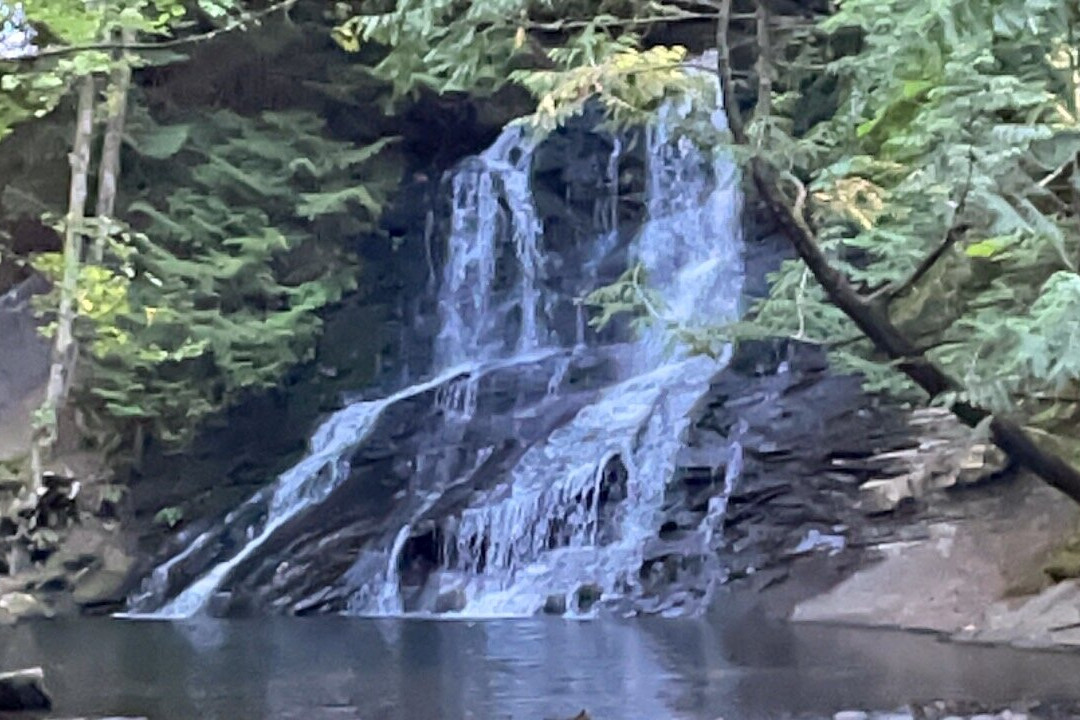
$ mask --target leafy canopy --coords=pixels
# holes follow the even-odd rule
[[[131,201],[125,214],[135,228],[116,226],[106,265],[84,265],[78,289],[83,345],[91,350],[90,373],[81,407],[112,427],[136,421],[150,424],[157,437],[182,443],[197,426],[198,419],[233,403],[242,392],[274,386],[288,370],[311,359],[321,323],[319,311],[354,286],[358,262],[338,241],[343,236],[374,232],[377,218],[395,184],[392,137],[361,147],[325,138],[323,121],[306,111],[267,112],[253,119],[225,111],[194,115],[184,124],[158,125],[143,111],[132,119],[132,141],[140,156],[127,177],[153,176],[157,183],[149,198]],[[62,259],[55,254],[38,257],[39,268],[56,275]]]
[[[947,371],[963,380],[965,397],[996,410],[1022,410],[1030,417],[1060,406],[1080,381],[1080,170],[1076,161],[1080,147],[1080,4],[1075,0],[839,0],[834,14],[813,25],[790,21],[775,24],[772,113],[749,124],[752,149],[807,185],[807,204],[820,241],[832,260],[867,294],[887,299],[891,319]],[[537,99],[536,124],[550,129],[596,97],[618,123],[642,122],[664,97],[693,90],[681,49],[650,46],[638,32],[658,19],[678,17],[702,6],[677,3],[537,2],[514,0],[463,4],[448,0],[370,3],[339,26],[334,37],[349,51],[373,43],[384,49],[383,61],[373,69],[403,94],[421,88],[486,95],[510,82],[529,88]],[[752,309],[742,323],[714,331],[723,338],[783,334],[831,346],[842,365],[863,372],[872,386],[905,393],[912,389],[829,302],[801,263],[791,260],[774,275],[771,294]],[[596,298],[624,309],[640,306],[624,280]],[[723,141],[700,123],[694,138],[710,144]],[[942,256],[924,275],[918,269],[935,250]],[[824,101],[826,113],[809,114]]]

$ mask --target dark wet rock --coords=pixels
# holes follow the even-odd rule
[[[457,513],[479,492],[494,486],[532,443],[574,415],[612,377],[613,367],[601,355],[568,351],[513,364],[494,364],[471,379],[464,375],[388,406],[350,459],[348,476],[333,489],[326,501],[307,506],[274,529],[258,551],[236,566],[224,582],[230,600],[213,608],[217,614],[231,614],[235,603],[246,603],[252,608],[301,613],[342,611],[349,604],[349,592],[364,584],[361,580],[383,574],[389,562],[388,550],[356,551],[360,548],[390,548],[399,529],[410,524],[414,530],[398,560],[406,609],[434,610],[434,605],[461,606],[462,592],[427,591],[427,574],[436,567],[433,556],[438,543],[432,533],[433,520]],[[234,511],[227,522],[201,537],[182,558],[161,570],[147,585],[154,603],[177,592],[212,565],[232,555],[264,521],[272,492],[268,489]],[[461,382],[475,382],[476,409],[447,421],[439,389]],[[569,360],[562,393],[551,393],[549,384],[558,364]],[[619,471],[612,469],[611,492],[619,492]],[[399,465],[408,472],[394,472]]]
[[[0,674],[0,711],[32,711],[49,710],[52,706],[52,700],[44,685],[44,672],[40,667],[10,672]]]
[[[598,602],[602,599],[603,593],[601,586],[591,584],[588,584],[580,586],[575,593],[575,598],[578,612],[588,612]]]
[[[557,594],[547,596],[543,608],[543,613],[549,615],[562,615],[566,613],[567,609],[567,603],[565,595]]]
[[[435,601],[433,611],[439,613],[457,612],[463,609],[466,605],[467,599],[464,589],[460,588],[455,588],[440,594]]]

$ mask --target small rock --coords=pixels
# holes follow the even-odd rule
[[[12,624],[19,620],[32,619],[50,618],[54,615],[53,611],[32,595],[20,592],[13,592],[0,596],[0,625],[7,624]]]
[[[601,599],[603,592],[601,586],[594,584],[586,584],[579,587],[576,593],[577,604],[579,612],[586,612],[590,610],[594,604]]]
[[[0,710],[9,711],[49,710],[52,705],[51,699],[44,686],[44,673],[41,667],[0,674]]]
[[[567,609],[567,604],[565,595],[557,594],[552,594],[547,597],[543,609],[543,614],[554,615],[564,615]]]
[[[104,549],[102,566],[94,568],[79,578],[73,593],[74,602],[83,607],[118,604],[124,600],[128,586],[128,582],[134,562],[132,558],[118,548],[111,547]]]
[[[458,587],[440,593],[435,600],[435,613],[457,612],[462,610],[467,603],[467,597],[465,592],[462,588]]]

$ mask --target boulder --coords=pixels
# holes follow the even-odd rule
[[[562,615],[566,613],[567,607],[566,595],[556,594],[552,594],[547,597],[543,609],[543,613],[549,615]]]
[[[20,620],[50,618],[55,614],[50,608],[32,595],[22,592],[12,592],[0,596],[0,625],[13,624]]]
[[[49,710],[52,705],[51,698],[44,686],[44,671],[39,667],[5,673],[0,673],[0,711],[26,711]]]
[[[457,587],[442,591],[435,600],[434,612],[438,613],[458,612],[465,608],[467,601],[467,597],[463,588]]]
[[[913,521],[908,529],[925,531],[896,535],[868,547],[877,560],[860,568],[827,591],[799,602],[792,613],[793,620],[926,630],[974,637],[983,641],[1033,645],[1062,644],[1080,638],[1080,613],[1075,609],[1080,593],[1071,594],[1061,585],[1018,607],[1018,596],[1044,586],[1043,561],[1053,547],[1072,532],[1080,518],[1080,510],[1056,491],[1027,476],[979,495],[968,495],[950,505],[943,499],[937,510],[939,517],[948,510],[952,517],[945,521],[926,518]]]
[[[576,599],[579,612],[588,612],[597,602],[601,600],[603,593],[603,589],[598,584],[582,584],[576,592]]]
[[[117,606],[123,603],[129,586],[129,581],[134,560],[118,547],[106,547],[100,565],[80,575],[74,587],[73,596],[76,603],[85,609]]]

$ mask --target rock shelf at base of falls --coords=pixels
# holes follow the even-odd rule
[[[799,621],[938,632],[959,639],[1033,647],[1080,646],[1079,582],[1071,579],[1055,584],[1046,571],[1053,552],[1070,538],[1080,522],[1080,511],[1052,489],[1026,476],[1012,474],[947,413],[936,409],[909,409],[867,398],[853,379],[830,372],[822,354],[808,346],[774,342],[740,347],[730,365],[715,377],[707,400],[693,420],[676,476],[667,488],[661,533],[647,545],[648,592],[635,606],[638,611],[672,614],[690,611],[706,596],[716,605],[759,605],[771,616]],[[695,534],[721,492],[726,440],[738,440],[742,462],[739,478],[729,495],[722,527],[706,548]],[[878,493],[884,483],[903,488],[895,502],[882,503]]]

